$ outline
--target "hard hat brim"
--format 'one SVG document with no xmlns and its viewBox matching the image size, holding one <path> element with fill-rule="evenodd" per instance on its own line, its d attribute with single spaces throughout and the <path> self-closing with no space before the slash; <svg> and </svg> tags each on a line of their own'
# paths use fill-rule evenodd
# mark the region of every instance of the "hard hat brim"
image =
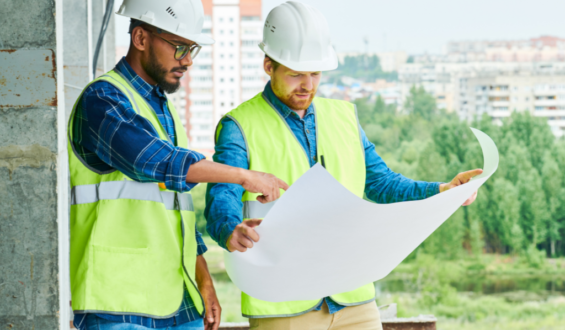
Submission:
<svg viewBox="0 0 565 330">
<path fill-rule="evenodd" d="M 258 46 L 264 53 L 275 61 L 295 71 L 315 72 L 318 71 L 329 71 L 337 69 L 339 64 L 337 54 L 331 45 L 329 48 L 329 55 L 327 59 L 320 61 L 303 61 L 299 62 L 288 60 L 282 59 L 268 50 L 262 41 Z"/>
<path fill-rule="evenodd" d="M 144 21 L 143 19 L 131 17 L 131 16 L 121 14 L 117 12 L 116 11 L 116 15 L 119 15 L 124 17 L 133 18 L 137 20 L 141 21 L 149 25 L 153 26 L 166 32 L 192 41 L 202 46 L 209 45 L 215 44 L 215 40 L 201 33 L 199 34 L 181 34 L 169 31 L 153 24 Z"/>
</svg>

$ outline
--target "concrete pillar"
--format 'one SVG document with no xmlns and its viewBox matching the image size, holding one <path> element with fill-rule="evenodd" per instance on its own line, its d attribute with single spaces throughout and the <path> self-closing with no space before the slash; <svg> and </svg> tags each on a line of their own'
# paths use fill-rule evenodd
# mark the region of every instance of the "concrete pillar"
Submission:
<svg viewBox="0 0 565 330">
<path fill-rule="evenodd" d="M 68 275 L 68 197 L 66 180 L 68 175 L 65 134 L 65 119 L 62 68 L 62 2 L 58 0 L 0 0 L 0 95 L 0 324 L 3 329 L 56 329 L 68 327 L 68 294 L 66 279 Z"/>
</svg>

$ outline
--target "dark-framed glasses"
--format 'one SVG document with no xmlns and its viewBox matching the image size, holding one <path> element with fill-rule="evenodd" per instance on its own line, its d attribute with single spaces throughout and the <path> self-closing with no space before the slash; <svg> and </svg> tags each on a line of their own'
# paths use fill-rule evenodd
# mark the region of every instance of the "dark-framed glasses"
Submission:
<svg viewBox="0 0 565 330">
<path fill-rule="evenodd" d="M 160 36 L 156 33 L 152 31 L 151 31 L 153 35 L 154 35 L 166 42 L 175 47 L 175 52 L 174 56 L 175 60 L 180 60 L 187 56 L 186 55 L 190 53 L 192 59 L 193 59 L 197 56 L 200 51 L 202 47 L 203 46 L 197 45 L 199 44 L 185 45 L 177 45 L 166 39 Z"/>
</svg>

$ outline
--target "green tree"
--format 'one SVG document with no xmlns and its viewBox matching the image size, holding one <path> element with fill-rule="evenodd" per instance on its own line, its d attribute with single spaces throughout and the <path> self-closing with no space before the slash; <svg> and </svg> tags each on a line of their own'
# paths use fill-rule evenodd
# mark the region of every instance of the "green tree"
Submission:
<svg viewBox="0 0 565 330">
<path fill-rule="evenodd" d="M 410 114 L 417 116 L 429 121 L 437 114 L 437 108 L 435 98 L 424 90 L 423 86 L 417 87 L 412 85 L 409 95 L 406 100 L 404 105 L 404 109 Z"/>
</svg>

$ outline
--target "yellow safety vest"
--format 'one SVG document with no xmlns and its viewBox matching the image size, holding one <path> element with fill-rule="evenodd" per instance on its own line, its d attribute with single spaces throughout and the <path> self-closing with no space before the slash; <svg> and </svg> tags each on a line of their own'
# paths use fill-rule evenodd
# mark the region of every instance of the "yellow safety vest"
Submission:
<svg viewBox="0 0 565 330">
<path fill-rule="evenodd" d="M 246 143 L 249 166 L 251 170 L 271 173 L 291 185 L 311 167 L 307 154 L 279 112 L 266 100 L 262 94 L 258 95 L 226 114 L 240 127 Z M 351 192 L 362 198 L 364 190 L 366 173 L 363 146 L 361 140 L 355 106 L 349 102 L 319 98 L 314 98 L 316 128 L 317 160 L 323 155 L 327 171 Z M 317 306 L 323 297 L 317 300 L 281 302 L 276 303 L 263 301 L 242 293 L 242 315 L 251 318 L 278 317 L 296 316 L 312 310 Z M 367 303 L 375 299 L 375 291 L 372 282 L 353 291 L 332 295 L 332 299 L 342 305 L 351 306 Z M 273 203 L 262 204 L 256 200 L 258 194 L 245 191 L 242 198 L 244 219 L 263 218 Z M 223 126 L 218 125 L 217 137 Z"/>
<path fill-rule="evenodd" d="M 202 298 L 194 282 L 197 251 L 197 243 L 195 239 L 195 217 L 191 194 L 175 192 L 160 188 L 158 183 L 142 183 L 134 181 L 118 170 L 101 173 L 90 167 L 77 155 L 72 141 L 74 116 L 80 96 L 73 108 L 68 127 L 68 146 L 71 190 L 70 241 L 70 262 L 72 306 L 75 313 L 98 313 L 136 315 L 158 318 L 167 318 L 175 315 L 182 302 L 185 285 L 200 314 L 204 309 Z M 111 71 L 92 82 L 103 80 L 113 85 L 126 95 L 137 113 L 149 120 L 163 140 L 169 140 L 168 136 L 150 105 L 121 74 L 115 71 Z M 169 102 L 167 107 L 173 116 L 178 146 L 188 148 L 188 139 L 174 106 Z"/>
</svg>

